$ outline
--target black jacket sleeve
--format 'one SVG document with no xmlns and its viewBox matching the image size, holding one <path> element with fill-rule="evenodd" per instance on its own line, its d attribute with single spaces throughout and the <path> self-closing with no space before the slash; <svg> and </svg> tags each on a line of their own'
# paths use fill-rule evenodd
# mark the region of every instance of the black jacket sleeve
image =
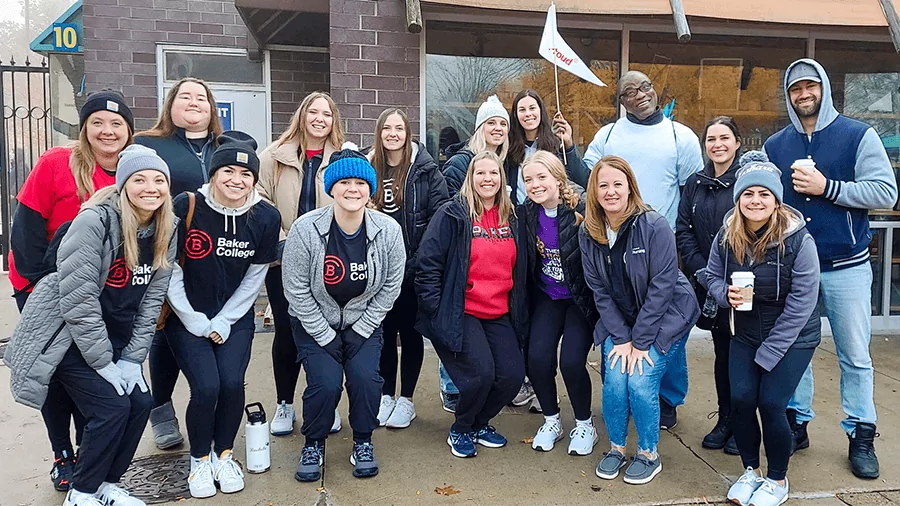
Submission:
<svg viewBox="0 0 900 506">
<path fill-rule="evenodd" d="M 678 251 L 682 259 L 684 272 L 689 278 L 693 277 L 696 271 L 706 266 L 708 259 L 703 256 L 701 249 L 696 239 L 696 232 L 691 223 L 692 215 L 692 207 L 694 203 L 696 184 L 690 184 L 694 181 L 690 179 L 684 188 L 681 196 L 676 223 L 676 239 Z"/>
<path fill-rule="evenodd" d="M 414 287 L 418 298 L 420 311 L 429 318 L 433 318 L 439 309 L 444 273 L 446 266 L 449 247 L 453 231 L 452 221 L 442 209 L 430 221 L 419 247 L 417 254 L 417 267 Z"/>
<path fill-rule="evenodd" d="M 47 222 L 40 213 L 19 202 L 16 208 L 10 234 L 10 247 L 14 256 L 16 269 L 19 274 L 30 281 L 34 281 L 44 273 L 44 257 L 50 242 L 47 236 Z"/>
<path fill-rule="evenodd" d="M 449 197 L 454 197 L 459 193 L 468 168 L 467 164 L 464 165 L 466 158 L 463 154 L 456 154 L 446 161 L 442 169 L 446 182 Z"/>
</svg>

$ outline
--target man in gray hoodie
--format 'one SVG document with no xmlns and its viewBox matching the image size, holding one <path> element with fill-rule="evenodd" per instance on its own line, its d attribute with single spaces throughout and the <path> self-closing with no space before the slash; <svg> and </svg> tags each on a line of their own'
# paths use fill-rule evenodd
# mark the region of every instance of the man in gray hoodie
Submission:
<svg viewBox="0 0 900 506">
<path fill-rule="evenodd" d="M 791 64 L 785 73 L 784 91 L 791 123 L 766 141 L 764 147 L 770 159 L 783 172 L 784 202 L 796 208 L 805 216 L 807 228 L 816 241 L 821 270 L 819 299 L 831 326 L 841 371 L 841 401 L 846 417 L 841 424 L 849 439 L 849 455 L 853 472 L 857 477 L 872 479 L 879 477 L 879 467 L 874 448 L 876 414 L 873 396 L 873 368 L 869 350 L 871 334 L 871 287 L 873 278 L 868 248 L 871 236 L 868 218 L 869 209 L 892 208 L 897 199 L 897 187 L 892 167 L 878 135 L 869 125 L 843 116 L 834 107 L 828 75 L 819 63 L 811 59 L 801 59 Z M 794 432 L 794 450 L 809 447 L 806 425 L 812 418 L 813 378 L 811 365 L 807 370 L 788 406 L 788 416 Z"/>
</svg>

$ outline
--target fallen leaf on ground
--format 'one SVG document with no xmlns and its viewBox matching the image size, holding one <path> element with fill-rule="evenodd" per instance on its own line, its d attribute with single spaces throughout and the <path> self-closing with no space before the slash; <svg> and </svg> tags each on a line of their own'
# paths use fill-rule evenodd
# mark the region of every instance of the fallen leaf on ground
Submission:
<svg viewBox="0 0 900 506">
<path fill-rule="evenodd" d="M 529 444 L 533 443 L 534 439 L 533 437 L 529 437 L 521 440 L 521 443 Z"/>
<path fill-rule="evenodd" d="M 454 485 L 446 485 L 446 483 L 444 487 L 435 487 L 434 492 L 440 495 L 451 496 L 460 493 L 462 491 L 455 489 Z"/>
<path fill-rule="evenodd" d="M 598 485 L 594 484 L 590 486 L 590 487 L 592 491 L 597 492 L 602 491 L 602 487 Z"/>
<path fill-rule="evenodd" d="M 416 492 L 416 495 L 420 495 L 421 493 L 420 489 L 419 491 L 418 489 Z"/>
<path fill-rule="evenodd" d="M 702 496 L 702 497 L 704 504 L 709 504 L 709 503 L 706 496 Z"/>
<path fill-rule="evenodd" d="M 584 477 L 586 477 L 586 473 L 583 471 L 581 471 L 581 475 Z"/>
</svg>

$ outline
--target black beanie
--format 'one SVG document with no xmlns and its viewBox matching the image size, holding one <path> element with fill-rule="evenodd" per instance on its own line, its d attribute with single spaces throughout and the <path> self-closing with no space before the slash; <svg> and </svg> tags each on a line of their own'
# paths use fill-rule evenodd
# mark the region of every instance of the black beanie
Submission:
<svg viewBox="0 0 900 506">
<path fill-rule="evenodd" d="M 253 137 L 241 131 L 231 130 L 219 135 L 217 139 L 218 147 L 212 156 L 209 171 L 209 177 L 212 178 L 213 174 L 221 167 L 232 165 L 248 168 L 254 174 L 254 183 L 258 181 L 260 161 L 256 153 L 257 143 Z"/>
<path fill-rule="evenodd" d="M 90 93 L 80 111 L 79 120 L 79 129 L 83 128 L 84 124 L 89 116 L 96 112 L 106 110 L 120 115 L 127 123 L 132 133 L 134 132 L 134 120 L 132 112 L 129 107 L 125 104 L 125 98 L 119 91 L 107 89 L 96 92 Z"/>
</svg>

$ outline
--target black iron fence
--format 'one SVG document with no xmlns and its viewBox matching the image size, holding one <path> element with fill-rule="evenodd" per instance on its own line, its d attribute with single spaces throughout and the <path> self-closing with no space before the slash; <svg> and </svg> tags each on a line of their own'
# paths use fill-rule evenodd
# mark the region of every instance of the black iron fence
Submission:
<svg viewBox="0 0 900 506">
<path fill-rule="evenodd" d="M 0 109 L 2 113 L 0 124 L 0 164 L 4 171 L 0 180 L 0 214 L 3 219 L 0 240 L 0 251 L 3 269 L 8 269 L 9 233 L 16 202 L 15 197 L 40 155 L 51 146 L 50 93 L 50 73 L 45 59 L 40 65 L 33 65 L 27 57 L 22 65 L 11 59 L 8 63 L 0 60 Z"/>
</svg>

